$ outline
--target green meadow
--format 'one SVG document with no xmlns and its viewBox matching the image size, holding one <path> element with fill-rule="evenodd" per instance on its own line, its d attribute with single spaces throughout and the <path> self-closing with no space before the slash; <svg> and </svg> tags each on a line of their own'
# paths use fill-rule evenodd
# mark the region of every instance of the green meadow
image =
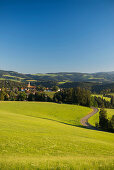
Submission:
<svg viewBox="0 0 114 170">
<path fill-rule="evenodd" d="M 80 125 L 80 119 L 92 111 L 90 108 L 80 106 L 63 104 L 48 103 L 34 102 L 0 102 L 0 169 L 38 169 L 60 169 L 64 170 L 71 169 L 81 169 L 85 170 L 102 169 L 108 169 L 112 170 L 114 167 L 114 135 L 111 133 L 92 130 L 84 128 Z"/>
<path fill-rule="evenodd" d="M 111 98 L 107 97 L 105 97 L 101 94 L 92 94 L 92 96 L 100 97 L 101 98 L 105 99 L 105 100 L 110 102 L 111 100 Z"/>
<path fill-rule="evenodd" d="M 114 93 L 110 93 L 108 94 L 114 96 Z"/>
</svg>

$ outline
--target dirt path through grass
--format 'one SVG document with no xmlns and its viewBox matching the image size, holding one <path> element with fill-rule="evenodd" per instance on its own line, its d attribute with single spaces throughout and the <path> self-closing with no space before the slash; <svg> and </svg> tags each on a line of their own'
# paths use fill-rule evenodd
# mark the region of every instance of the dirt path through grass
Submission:
<svg viewBox="0 0 114 170">
<path fill-rule="evenodd" d="M 90 129 L 97 130 L 99 130 L 93 126 L 92 125 L 88 123 L 88 119 L 99 111 L 97 108 L 92 107 L 93 111 L 89 114 L 81 119 L 80 121 L 82 125 Z"/>
</svg>

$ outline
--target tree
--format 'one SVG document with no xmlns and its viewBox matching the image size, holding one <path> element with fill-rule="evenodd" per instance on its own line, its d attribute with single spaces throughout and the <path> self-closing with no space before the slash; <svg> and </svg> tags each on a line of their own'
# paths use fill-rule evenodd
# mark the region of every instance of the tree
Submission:
<svg viewBox="0 0 114 170">
<path fill-rule="evenodd" d="M 85 106 L 90 106 L 90 103 L 91 95 L 90 91 L 83 88 L 77 87 L 76 89 L 75 96 L 76 94 L 75 98 L 77 102 L 77 104 Z"/>
<path fill-rule="evenodd" d="M 111 104 L 113 108 L 114 106 L 114 96 L 112 96 L 111 99 Z"/>
<path fill-rule="evenodd" d="M 57 102 L 62 101 L 62 103 L 64 99 L 63 98 L 63 92 L 60 91 L 60 92 L 55 93 L 53 99 L 53 101 L 57 103 Z"/>
<path fill-rule="evenodd" d="M 35 95 L 32 93 L 30 93 L 28 97 L 28 101 L 34 101 L 35 99 Z"/>
<path fill-rule="evenodd" d="M 35 93 L 35 101 L 46 101 L 47 99 L 47 97 L 45 93 L 43 92 L 39 92 Z"/>
<path fill-rule="evenodd" d="M 108 128 L 108 125 L 107 112 L 104 108 L 101 108 L 99 114 L 99 127 L 105 130 L 109 129 Z"/>
<path fill-rule="evenodd" d="M 97 101 L 95 99 L 93 95 L 91 98 L 90 105 L 90 106 L 97 107 L 98 107 Z"/>
<path fill-rule="evenodd" d="M 7 101 L 9 100 L 9 94 L 6 93 L 4 97 L 4 100 Z"/>
<path fill-rule="evenodd" d="M 109 127 L 108 125 L 109 131 L 114 132 L 114 115 L 113 115 L 109 122 Z"/>
<path fill-rule="evenodd" d="M 16 100 L 16 94 L 12 91 L 11 91 L 9 96 L 9 100 L 14 101 Z"/>
<path fill-rule="evenodd" d="M 85 106 L 90 106 L 90 97 L 91 95 L 89 90 L 86 90 L 82 88 L 78 87 L 79 88 L 74 88 L 64 89 L 60 91 L 55 93 L 54 98 L 53 98 L 55 102 L 61 102 L 66 103 L 77 104 Z"/>
<path fill-rule="evenodd" d="M 36 90 L 39 91 L 44 91 L 45 89 L 45 87 L 41 85 L 37 86 Z"/>
<path fill-rule="evenodd" d="M 57 92 L 59 89 L 59 87 L 57 86 L 53 86 L 52 88 L 52 92 L 53 91 Z"/>
<path fill-rule="evenodd" d="M 5 88 L 3 87 L 0 93 L 0 100 L 3 101 L 5 100 L 5 94 L 6 96 Z"/>
<path fill-rule="evenodd" d="M 23 101 L 26 100 L 27 96 L 25 92 L 20 92 L 17 97 L 18 102 L 19 101 Z"/>
<path fill-rule="evenodd" d="M 3 91 L 1 91 L 0 94 L 0 100 L 3 101 L 4 101 L 5 95 Z"/>
</svg>

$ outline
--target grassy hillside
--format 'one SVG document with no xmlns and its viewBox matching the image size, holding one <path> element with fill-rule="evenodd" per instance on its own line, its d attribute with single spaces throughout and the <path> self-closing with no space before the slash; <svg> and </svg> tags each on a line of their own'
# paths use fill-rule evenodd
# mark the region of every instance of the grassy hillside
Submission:
<svg viewBox="0 0 114 170">
<path fill-rule="evenodd" d="M 96 113 L 96 114 L 89 118 L 89 123 L 93 125 L 94 127 L 95 125 L 96 124 L 94 123 L 99 122 L 99 113 Z M 114 109 L 106 109 L 108 114 L 108 118 L 109 120 L 112 116 L 113 114 L 114 116 Z"/>
<path fill-rule="evenodd" d="M 0 105 L 0 169 L 38 169 L 36 168 L 45 169 L 92 169 L 90 170 L 97 169 L 113 169 L 114 155 L 114 148 L 113 141 L 114 143 L 114 138 L 113 134 L 91 130 L 79 127 L 64 124 L 70 120 L 70 123 L 74 125 L 75 119 L 78 126 L 80 118 L 92 110 L 88 108 L 78 106 L 68 105 L 61 105 L 50 103 L 40 103 L 18 102 L 1 102 Z M 56 121 L 45 119 L 41 119 L 45 117 L 57 120 L 65 123 L 62 123 Z M 42 118 L 37 118 L 40 116 Z"/>
<path fill-rule="evenodd" d="M 0 110 L 2 110 L 4 112 L 19 114 L 35 117 L 42 118 L 51 119 L 57 121 L 64 122 L 62 123 L 67 123 L 73 125 L 80 125 L 80 119 L 92 111 L 93 110 L 87 107 L 77 106 L 75 105 L 61 104 L 41 102 L 0 102 Z"/>
</svg>

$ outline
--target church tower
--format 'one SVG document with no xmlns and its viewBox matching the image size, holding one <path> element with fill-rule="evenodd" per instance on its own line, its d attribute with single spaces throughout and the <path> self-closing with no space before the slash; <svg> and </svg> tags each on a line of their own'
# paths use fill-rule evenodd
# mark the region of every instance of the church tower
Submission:
<svg viewBox="0 0 114 170">
<path fill-rule="evenodd" d="M 31 85 L 30 84 L 30 81 L 28 84 L 28 89 Z"/>
</svg>

